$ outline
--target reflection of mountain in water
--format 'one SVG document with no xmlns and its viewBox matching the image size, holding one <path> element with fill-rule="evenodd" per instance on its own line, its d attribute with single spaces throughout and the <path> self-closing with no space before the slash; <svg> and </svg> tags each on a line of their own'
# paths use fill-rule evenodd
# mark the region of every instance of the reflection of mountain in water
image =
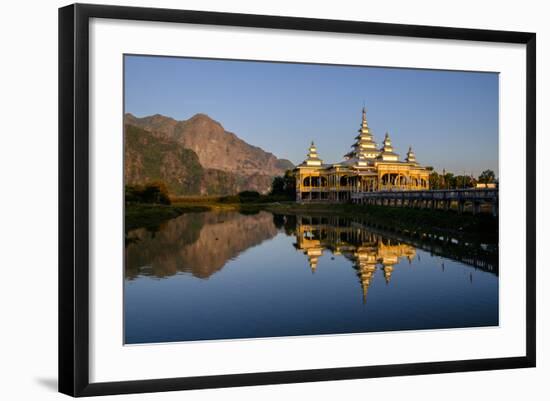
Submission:
<svg viewBox="0 0 550 401">
<path fill-rule="evenodd" d="M 407 258 L 410 263 L 417 253 L 414 247 L 401 242 L 382 237 L 355 224 L 349 219 L 334 217 L 319 217 L 297 216 L 296 240 L 295 247 L 307 255 L 311 270 L 315 273 L 318 263 L 318 259 L 322 256 L 325 249 L 330 250 L 333 255 L 343 255 L 353 263 L 363 291 L 363 299 L 365 300 L 369 286 L 378 267 L 382 270 L 387 284 L 390 280 L 394 266 L 399 263 L 401 258 Z"/>
<path fill-rule="evenodd" d="M 126 249 L 126 278 L 133 278 L 141 274 L 162 277 L 173 275 L 179 272 L 188 272 L 199 278 L 207 278 L 219 270 L 231 259 L 235 257 L 245 250 L 273 237 L 277 234 L 277 229 L 274 224 L 272 214 L 263 212 L 253 215 L 243 215 L 236 212 L 228 212 L 216 213 L 208 212 L 186 214 L 165 223 L 158 232 L 152 233 L 144 229 L 133 230 L 128 235 L 131 240 Z"/>
</svg>

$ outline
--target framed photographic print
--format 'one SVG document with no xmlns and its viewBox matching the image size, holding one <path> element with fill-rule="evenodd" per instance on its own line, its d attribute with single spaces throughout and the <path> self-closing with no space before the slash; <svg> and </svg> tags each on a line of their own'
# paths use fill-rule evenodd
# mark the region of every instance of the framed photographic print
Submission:
<svg viewBox="0 0 550 401">
<path fill-rule="evenodd" d="M 223 13 L 77 4 L 59 9 L 59 391 L 74 396 L 83 396 L 529 367 L 535 366 L 535 33 L 531 33 Z"/>
</svg>

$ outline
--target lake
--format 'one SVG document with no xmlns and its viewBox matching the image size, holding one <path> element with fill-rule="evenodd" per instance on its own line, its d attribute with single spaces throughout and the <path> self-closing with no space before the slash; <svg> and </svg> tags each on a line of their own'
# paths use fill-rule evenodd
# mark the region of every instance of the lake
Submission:
<svg viewBox="0 0 550 401">
<path fill-rule="evenodd" d="M 163 223 L 156 232 L 138 228 L 127 233 L 125 255 L 124 312 L 125 344 L 369 332 L 494 326 L 499 324 L 498 261 L 496 247 L 489 244 L 457 243 L 456 239 L 421 235 L 409 236 L 386 229 L 372 227 L 358 219 L 340 216 L 281 215 L 263 211 L 248 215 L 231 211 L 185 214 Z"/>
</svg>

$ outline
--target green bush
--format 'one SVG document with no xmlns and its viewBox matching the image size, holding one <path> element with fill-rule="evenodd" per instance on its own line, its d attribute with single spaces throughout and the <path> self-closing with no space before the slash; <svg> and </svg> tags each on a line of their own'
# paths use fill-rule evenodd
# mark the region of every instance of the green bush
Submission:
<svg viewBox="0 0 550 401">
<path fill-rule="evenodd" d="M 238 193 L 238 197 L 240 201 L 244 203 L 249 202 L 258 202 L 261 196 L 257 191 L 243 191 Z"/>
<path fill-rule="evenodd" d="M 240 203 L 240 200 L 239 196 L 235 195 L 230 195 L 228 196 L 223 196 L 219 198 L 219 201 L 222 203 Z"/>
<path fill-rule="evenodd" d="M 129 203 L 161 204 L 166 205 L 170 205 L 171 203 L 166 185 L 161 182 L 154 182 L 144 185 L 129 185 L 125 186 L 125 201 Z"/>
</svg>

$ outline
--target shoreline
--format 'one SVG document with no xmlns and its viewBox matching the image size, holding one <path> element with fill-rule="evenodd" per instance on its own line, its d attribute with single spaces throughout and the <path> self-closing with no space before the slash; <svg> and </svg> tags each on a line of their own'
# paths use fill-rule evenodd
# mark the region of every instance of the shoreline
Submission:
<svg viewBox="0 0 550 401">
<path fill-rule="evenodd" d="M 263 210 L 276 214 L 297 215 L 322 215 L 337 214 L 343 217 L 354 218 L 374 227 L 383 228 L 388 230 L 414 234 L 425 234 L 456 238 L 462 241 L 475 242 L 498 243 L 498 219 L 489 214 L 472 215 L 467 213 L 460 214 L 453 210 L 447 211 L 439 210 L 419 209 L 384 206 L 345 204 L 301 204 L 294 202 L 250 203 L 224 203 L 212 200 L 203 201 L 176 202 L 171 205 L 137 204 L 127 204 L 125 210 L 125 227 L 127 231 L 137 228 L 156 229 L 164 222 L 186 213 L 233 211 L 243 213 L 256 213 Z"/>
</svg>

